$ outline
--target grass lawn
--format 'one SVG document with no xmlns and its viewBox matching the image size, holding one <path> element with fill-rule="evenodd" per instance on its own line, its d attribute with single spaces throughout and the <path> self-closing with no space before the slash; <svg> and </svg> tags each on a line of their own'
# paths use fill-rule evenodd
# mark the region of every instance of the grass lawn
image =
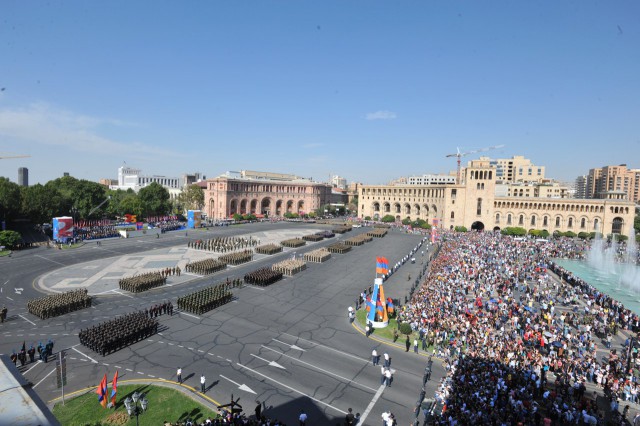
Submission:
<svg viewBox="0 0 640 426">
<path fill-rule="evenodd" d="M 382 339 L 387 339 L 393 342 L 393 330 L 397 328 L 397 321 L 395 318 L 391 318 L 387 327 L 380 329 L 374 329 L 372 336 Z M 366 316 L 367 312 L 363 309 L 361 309 L 356 312 L 356 320 L 363 330 L 366 325 Z M 419 342 L 419 349 L 422 353 L 422 345 L 419 339 L 419 332 L 413 332 L 410 336 L 409 334 L 411 345 L 411 351 L 413 351 L 413 342 L 416 337 Z M 398 339 L 395 343 L 402 346 L 405 345 L 406 336 L 402 334 L 398 333 Z M 427 348 L 430 353 L 433 350 L 434 346 L 432 345 Z"/>
<path fill-rule="evenodd" d="M 12 252 L 9 250 L 3 250 L 1 251 L 0 252 L 0 257 L 7 256 Z"/>
<path fill-rule="evenodd" d="M 174 423 L 178 421 L 184 421 L 188 418 L 201 424 L 209 415 L 212 419 L 217 416 L 215 411 L 196 402 L 180 392 L 166 387 L 140 384 L 142 385 L 124 385 L 118 386 L 118 396 L 115 410 L 103 408 L 98 402 L 95 390 L 74 398 L 66 400 L 64 407 L 61 402 L 55 405 L 53 413 L 63 426 L 92 425 L 100 424 L 105 425 L 136 425 L 135 417 L 129 418 L 124 402 L 126 397 L 132 395 L 135 391 L 144 392 L 148 401 L 148 407 L 146 412 L 140 415 L 139 419 L 141 424 L 156 425 L 163 425 L 165 420 Z M 111 390 L 109 385 L 108 396 Z"/>
</svg>

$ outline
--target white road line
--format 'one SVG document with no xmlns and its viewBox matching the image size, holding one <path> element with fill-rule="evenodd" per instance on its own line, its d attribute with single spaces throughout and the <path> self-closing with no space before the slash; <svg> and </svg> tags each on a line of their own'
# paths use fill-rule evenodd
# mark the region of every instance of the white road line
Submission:
<svg viewBox="0 0 640 426">
<path fill-rule="evenodd" d="M 53 373 L 57 370 L 55 368 L 49 373 L 48 373 L 45 377 L 32 387 L 32 389 L 36 387 L 46 379 Z"/>
<path fill-rule="evenodd" d="M 43 362 L 40 360 L 38 360 L 34 366 L 30 368 L 26 371 L 23 374 L 23 375 L 28 373 L 39 364 Z"/>
<path fill-rule="evenodd" d="M 283 353 L 276 350 L 263 345 L 260 346 L 266 349 L 275 352 L 282 356 L 293 359 L 295 363 L 298 362 L 308 366 L 317 370 L 338 378 L 347 382 L 375 392 L 377 388 L 374 388 L 364 385 L 345 377 L 343 377 L 330 371 L 323 369 L 312 364 L 301 360 Z"/>
<path fill-rule="evenodd" d="M 144 375 L 144 373 L 142 372 L 137 372 L 137 374 Z"/>
<path fill-rule="evenodd" d="M 168 345 L 173 346 L 174 346 L 174 343 L 168 343 Z"/>
<path fill-rule="evenodd" d="M 9 281 L 8 279 L 6 282 L 2 284 L 3 286 L 7 284 Z"/>
<path fill-rule="evenodd" d="M 203 353 L 205 352 L 202 350 L 198 350 L 198 352 Z"/>
<path fill-rule="evenodd" d="M 322 401 L 314 397 L 285 384 L 269 377 L 255 370 L 245 366 L 237 362 L 237 365 L 254 373 L 255 374 L 260 376 L 275 383 L 292 391 L 308 398 L 318 403 L 326 406 L 346 415 L 348 413 L 340 409 Z M 362 421 L 359 423 L 364 424 Z"/>
<path fill-rule="evenodd" d="M 39 255 L 35 255 L 35 257 L 39 257 L 40 258 L 62 266 L 68 266 L 64 264 L 47 258 Z"/>
<path fill-rule="evenodd" d="M 119 369 L 123 369 L 122 368 L 121 366 L 117 366 L 116 364 L 115 368 Z"/>
<path fill-rule="evenodd" d="M 152 375 L 148 375 L 149 377 L 154 378 L 156 377 Z"/>
<path fill-rule="evenodd" d="M 246 287 L 251 288 L 256 290 L 265 291 L 266 291 L 266 289 L 261 287 L 251 286 L 253 285 L 246 285 L 246 284 L 242 287 Z"/>
<path fill-rule="evenodd" d="M 179 314 L 186 315 L 197 319 L 200 320 L 201 318 L 194 315 L 179 311 L 178 312 Z"/>
<path fill-rule="evenodd" d="M 29 320 L 23 316 L 21 315 L 17 315 L 26 321 L 30 323 L 35 326 L 36 324 L 33 322 Z"/>
<path fill-rule="evenodd" d="M 207 354 L 211 356 L 214 356 L 214 354 L 208 352 Z"/>
<path fill-rule="evenodd" d="M 6 296 L 6 298 L 12 301 L 14 301 L 14 299 L 10 298 L 12 297 Z"/>
<path fill-rule="evenodd" d="M 367 417 L 373 408 L 375 404 L 382 394 L 384 390 L 385 386 L 384 384 L 379 387 L 379 388 L 374 396 L 372 400 L 367 407 L 360 418 L 360 422 L 359 423 L 364 425 Z"/>
<path fill-rule="evenodd" d="M 133 296 L 125 294 L 121 292 L 114 289 L 110 291 L 121 295 L 124 296 L 131 298 L 135 298 Z"/>
<path fill-rule="evenodd" d="M 75 347 L 70 348 L 72 349 L 81 355 L 85 357 L 91 361 L 92 363 L 96 363 L 97 364 L 98 362 L 92 358 L 76 349 Z"/>
<path fill-rule="evenodd" d="M 310 344 L 324 348 L 330 350 L 337 352 L 341 354 L 367 363 L 371 361 L 370 360 L 369 358 L 362 358 L 352 354 L 346 353 L 340 350 L 336 349 L 302 338 L 283 332 L 282 334 L 307 342 Z"/>
<path fill-rule="evenodd" d="M 192 347 L 188 347 L 189 350 L 194 350 L 194 348 Z"/>
<path fill-rule="evenodd" d="M 126 371 L 132 372 L 134 370 L 127 368 L 126 367 Z"/>
<path fill-rule="evenodd" d="M 184 346 L 182 345 L 178 345 L 179 347 L 184 348 Z"/>
</svg>

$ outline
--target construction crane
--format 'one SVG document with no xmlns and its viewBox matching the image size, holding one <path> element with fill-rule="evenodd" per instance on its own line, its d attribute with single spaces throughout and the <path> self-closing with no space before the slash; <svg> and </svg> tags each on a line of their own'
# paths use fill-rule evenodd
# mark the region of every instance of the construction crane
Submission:
<svg viewBox="0 0 640 426">
<path fill-rule="evenodd" d="M 498 145 L 484 148 L 465 152 L 461 152 L 457 146 L 457 153 L 446 155 L 446 157 L 457 157 L 457 184 L 460 184 L 461 160 L 462 157 L 472 154 L 476 153 L 483 152 L 504 147 L 504 145 Z"/>
<path fill-rule="evenodd" d="M 6 153 L 0 153 L 0 159 L 4 159 L 21 158 L 25 158 L 32 157 L 29 155 L 3 155 Z"/>
</svg>

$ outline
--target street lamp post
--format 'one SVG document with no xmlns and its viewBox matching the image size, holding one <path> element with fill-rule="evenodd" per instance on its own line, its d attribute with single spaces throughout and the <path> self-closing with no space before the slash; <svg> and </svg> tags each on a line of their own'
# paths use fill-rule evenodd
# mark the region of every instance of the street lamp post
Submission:
<svg viewBox="0 0 640 426">
<path fill-rule="evenodd" d="M 73 238 L 75 238 L 76 234 L 76 214 L 78 213 L 78 209 L 74 206 L 71 207 L 71 212 L 73 223 Z"/>
<path fill-rule="evenodd" d="M 125 406 L 130 417 L 136 416 L 136 425 L 139 426 L 138 416 L 143 413 L 147 409 L 148 403 L 144 393 L 139 394 L 136 390 L 131 397 L 127 397 L 124 402 Z M 138 402 L 140 402 L 140 406 L 138 406 Z"/>
</svg>

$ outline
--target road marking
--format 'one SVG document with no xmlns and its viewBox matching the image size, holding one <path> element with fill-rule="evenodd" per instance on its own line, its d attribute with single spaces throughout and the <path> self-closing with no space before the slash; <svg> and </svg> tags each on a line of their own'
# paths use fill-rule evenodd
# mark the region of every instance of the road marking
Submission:
<svg viewBox="0 0 640 426">
<path fill-rule="evenodd" d="M 40 363 L 42 363 L 41 359 L 40 361 L 39 359 L 34 366 L 30 368 L 22 374 L 26 374 L 28 373 Z"/>
<path fill-rule="evenodd" d="M 198 350 L 198 352 L 203 353 L 205 352 L 202 350 Z"/>
<path fill-rule="evenodd" d="M 173 346 L 174 346 L 174 343 L 168 343 L 168 345 Z"/>
<path fill-rule="evenodd" d="M 21 293 L 25 290 L 22 288 L 14 288 L 16 294 L 21 295 Z"/>
<path fill-rule="evenodd" d="M 257 290 L 264 291 L 267 289 L 260 287 L 253 286 L 251 285 L 246 285 L 246 284 L 242 287 L 246 287 L 251 288 Z"/>
<path fill-rule="evenodd" d="M 102 363 L 104 364 L 103 365 L 108 366 L 110 365 L 106 363 Z"/>
<path fill-rule="evenodd" d="M 36 384 L 32 386 L 32 389 L 36 387 L 46 379 L 53 373 L 57 370 L 55 368 L 49 373 L 41 380 Z"/>
<path fill-rule="evenodd" d="M 208 352 L 207 354 L 211 356 L 214 356 L 214 354 Z"/>
<path fill-rule="evenodd" d="M 189 350 L 194 350 L 193 347 L 188 347 Z"/>
<path fill-rule="evenodd" d="M 272 339 L 272 340 L 290 347 L 292 349 L 299 350 L 305 352 L 306 350 L 295 345 L 291 345 L 284 342 L 280 341 L 276 339 Z"/>
<path fill-rule="evenodd" d="M 249 354 L 252 356 L 256 358 L 266 362 L 271 366 L 282 369 L 285 369 L 286 371 L 286 368 L 274 361 L 270 361 L 266 359 L 260 357 L 254 354 Z"/>
<path fill-rule="evenodd" d="M 178 345 L 179 347 L 184 348 L 184 346 L 182 345 Z"/>
<path fill-rule="evenodd" d="M 92 363 L 96 363 L 97 364 L 98 362 L 92 358 L 76 349 L 75 347 L 70 348 L 72 349 L 78 353 L 89 359 Z"/>
<path fill-rule="evenodd" d="M 197 319 L 200 320 L 201 318 L 194 315 L 190 314 L 180 311 L 178 311 L 179 314 L 186 315 Z"/>
<path fill-rule="evenodd" d="M 10 298 L 12 297 L 6 296 L 6 298 L 12 301 L 14 301 L 14 299 Z"/>
<path fill-rule="evenodd" d="M 121 295 L 124 296 L 131 298 L 135 298 L 133 296 L 125 294 L 121 292 L 114 289 L 110 291 Z"/>
<path fill-rule="evenodd" d="M 123 369 L 122 368 L 121 366 L 117 366 L 116 364 L 115 368 L 119 369 Z"/>
<path fill-rule="evenodd" d="M 39 255 L 35 255 L 35 257 L 38 257 L 44 260 L 46 260 L 57 264 L 63 266 L 68 266 L 64 264 L 50 259 L 44 257 Z"/>
<path fill-rule="evenodd" d="M 144 375 L 144 373 L 142 372 L 137 372 L 137 374 Z"/>
<path fill-rule="evenodd" d="M 134 370 L 127 368 L 126 367 L 126 371 L 132 372 Z"/>
<path fill-rule="evenodd" d="M 156 377 L 152 375 L 148 375 L 149 377 L 154 378 Z"/>
<path fill-rule="evenodd" d="M 314 397 L 285 384 L 280 382 L 265 375 L 255 370 L 245 366 L 237 362 L 237 365 L 254 373 L 255 374 L 260 376 L 275 383 L 292 391 L 308 398 L 318 403 L 326 406 L 346 415 L 348 413 L 340 409 L 322 401 Z M 362 421 L 359 423 L 364 424 Z"/>
<path fill-rule="evenodd" d="M 36 324 L 33 322 L 29 320 L 23 316 L 21 315 L 17 315 L 26 321 L 30 323 L 35 326 Z"/>
<path fill-rule="evenodd" d="M 299 359 L 283 353 L 276 350 L 263 345 L 260 345 L 266 349 L 278 353 L 278 354 L 294 360 L 294 362 L 298 362 L 325 373 L 332 376 L 336 377 L 349 383 L 352 383 L 361 387 L 375 392 L 377 388 L 372 388 L 345 377 L 339 375 L 327 370 L 325 370 L 310 363 L 303 361 Z"/>
<path fill-rule="evenodd" d="M 317 346 L 322 347 L 326 349 L 334 351 L 346 356 L 369 363 L 371 359 L 367 359 L 356 356 L 324 345 L 314 342 L 283 332 L 282 334 L 284 334 L 297 339 L 302 340 L 310 344 Z"/>
<path fill-rule="evenodd" d="M 379 388 L 371 401 L 363 413 L 360 419 L 359 423 L 364 425 L 367 417 L 373 408 L 375 404 L 382 394 L 384 390 L 385 386 L 384 384 L 379 387 Z"/>
<path fill-rule="evenodd" d="M 247 386 L 248 385 L 242 384 L 242 385 L 222 375 L 219 376 L 221 377 L 236 385 L 241 390 L 247 391 L 247 392 L 255 394 L 257 393 Z"/>
</svg>

